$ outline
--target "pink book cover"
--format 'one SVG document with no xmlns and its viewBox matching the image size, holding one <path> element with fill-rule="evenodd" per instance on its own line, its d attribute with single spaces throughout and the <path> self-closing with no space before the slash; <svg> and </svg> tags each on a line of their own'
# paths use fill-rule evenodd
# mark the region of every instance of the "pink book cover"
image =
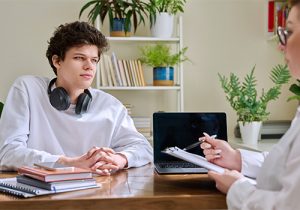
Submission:
<svg viewBox="0 0 300 210">
<path fill-rule="evenodd" d="M 73 169 L 52 171 L 36 167 L 23 166 L 23 167 L 18 168 L 18 173 L 21 174 L 43 181 L 47 182 L 58 181 L 70 180 L 79 179 L 83 179 L 92 178 L 92 173 L 90 170 L 78 168 L 74 167 Z"/>
</svg>

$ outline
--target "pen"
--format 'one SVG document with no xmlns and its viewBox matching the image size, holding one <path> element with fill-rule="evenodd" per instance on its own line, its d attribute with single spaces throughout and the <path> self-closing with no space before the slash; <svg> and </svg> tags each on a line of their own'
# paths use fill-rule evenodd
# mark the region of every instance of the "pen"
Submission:
<svg viewBox="0 0 300 210">
<path fill-rule="evenodd" d="M 182 149 L 185 151 L 189 150 L 198 146 L 205 141 L 204 140 L 203 138 L 201 139 L 197 142 L 190 145 Z M 214 135 L 210 136 L 210 138 L 216 138 L 217 136 L 218 135 Z M 209 137 L 209 135 L 204 135 L 207 137 Z"/>
</svg>

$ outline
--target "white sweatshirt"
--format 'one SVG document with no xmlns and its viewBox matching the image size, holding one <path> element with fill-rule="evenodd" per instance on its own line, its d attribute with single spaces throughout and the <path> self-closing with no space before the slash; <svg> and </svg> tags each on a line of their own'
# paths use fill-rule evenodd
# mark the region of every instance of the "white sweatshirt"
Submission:
<svg viewBox="0 0 300 210">
<path fill-rule="evenodd" d="M 237 181 L 231 186 L 227 195 L 227 200 L 228 208 L 234 210 L 238 209 L 247 210 L 292 210 L 299 209 L 300 203 L 300 120 L 300 108 L 298 108 L 297 113 L 290 128 L 280 141 L 272 149 L 269 154 L 245 151 L 241 150 L 243 166 L 242 167 L 242 173 L 255 177 L 256 175 L 257 184 L 256 186 L 252 185 L 245 179 L 241 179 Z"/>
<path fill-rule="evenodd" d="M 14 170 L 23 165 L 31 165 L 36 162 L 47 161 L 57 161 L 61 155 L 72 157 L 83 155 L 94 146 L 111 148 L 125 155 L 128 160 L 128 167 L 136 167 L 144 165 L 152 161 L 152 149 L 148 141 L 135 129 L 132 119 L 128 116 L 126 108 L 114 97 L 102 91 L 91 88 L 92 100 L 87 112 L 81 115 L 75 114 L 75 105 L 71 105 L 69 109 L 65 111 L 58 111 L 50 104 L 47 90 L 50 79 L 34 76 L 24 76 L 17 79 L 12 86 L 7 97 L 0 121 L 0 170 Z"/>
</svg>

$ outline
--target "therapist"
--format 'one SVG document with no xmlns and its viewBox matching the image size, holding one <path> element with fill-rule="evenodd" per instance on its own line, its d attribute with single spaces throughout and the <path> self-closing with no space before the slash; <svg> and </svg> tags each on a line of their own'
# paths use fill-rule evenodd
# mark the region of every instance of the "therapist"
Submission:
<svg viewBox="0 0 300 210">
<path fill-rule="evenodd" d="M 50 39 L 46 55 L 56 77 L 51 79 L 37 76 L 23 76 L 17 79 L 12 86 L 7 97 L 0 122 L 0 170 L 15 170 L 22 165 L 30 165 L 44 161 L 57 162 L 67 165 L 90 169 L 101 175 L 109 175 L 111 171 L 119 170 L 125 168 L 142 166 L 152 161 L 152 148 L 144 136 L 137 132 L 132 120 L 123 104 L 114 97 L 100 90 L 90 88 L 96 73 L 96 67 L 101 57 L 102 52 L 106 50 L 108 45 L 106 39 L 97 29 L 85 22 L 76 22 L 59 26 Z"/>
<path fill-rule="evenodd" d="M 250 210 L 254 209 L 265 210 L 292 210 L 299 209 L 300 203 L 300 107 L 298 107 L 296 115 L 290 128 L 277 144 L 273 148 L 269 153 L 260 153 L 243 150 L 236 150 L 231 148 L 227 142 L 206 137 L 205 142 L 201 144 L 201 148 L 204 149 L 204 154 L 209 161 L 229 169 L 222 174 L 211 171 L 207 173 L 216 183 L 216 187 L 222 192 L 227 194 L 227 201 L 228 209 L 234 210 L 237 209 Z M 291 73 L 294 78 L 300 79 L 300 0 L 290 0 L 291 9 L 286 24 L 286 29 L 279 29 L 278 31 L 280 42 L 280 49 L 284 52 L 286 61 L 289 67 Z M 256 178 L 258 185 L 252 185 L 244 176 L 244 175 Z"/>
</svg>

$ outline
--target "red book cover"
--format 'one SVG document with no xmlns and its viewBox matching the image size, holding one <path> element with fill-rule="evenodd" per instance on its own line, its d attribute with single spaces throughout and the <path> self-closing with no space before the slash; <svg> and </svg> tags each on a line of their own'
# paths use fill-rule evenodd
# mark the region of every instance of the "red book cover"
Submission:
<svg viewBox="0 0 300 210">
<path fill-rule="evenodd" d="M 282 3 L 278 3 L 278 5 L 276 5 L 277 9 L 276 7 L 277 13 L 277 28 L 278 26 L 283 27 L 284 23 L 283 22 L 284 20 L 283 7 Z"/>
<path fill-rule="evenodd" d="M 274 32 L 274 17 L 275 19 L 274 14 L 275 10 L 274 5 L 275 7 L 274 2 L 275 1 L 269 1 L 268 4 L 268 32 Z"/>
<path fill-rule="evenodd" d="M 60 170 L 52 171 L 44 169 L 37 167 L 32 167 L 25 166 L 18 168 L 18 173 L 24 175 L 46 182 L 61 181 L 69 180 L 84 179 L 92 178 L 92 173 L 90 170 L 78 168 L 74 167 L 74 169 L 66 170 Z"/>
</svg>

